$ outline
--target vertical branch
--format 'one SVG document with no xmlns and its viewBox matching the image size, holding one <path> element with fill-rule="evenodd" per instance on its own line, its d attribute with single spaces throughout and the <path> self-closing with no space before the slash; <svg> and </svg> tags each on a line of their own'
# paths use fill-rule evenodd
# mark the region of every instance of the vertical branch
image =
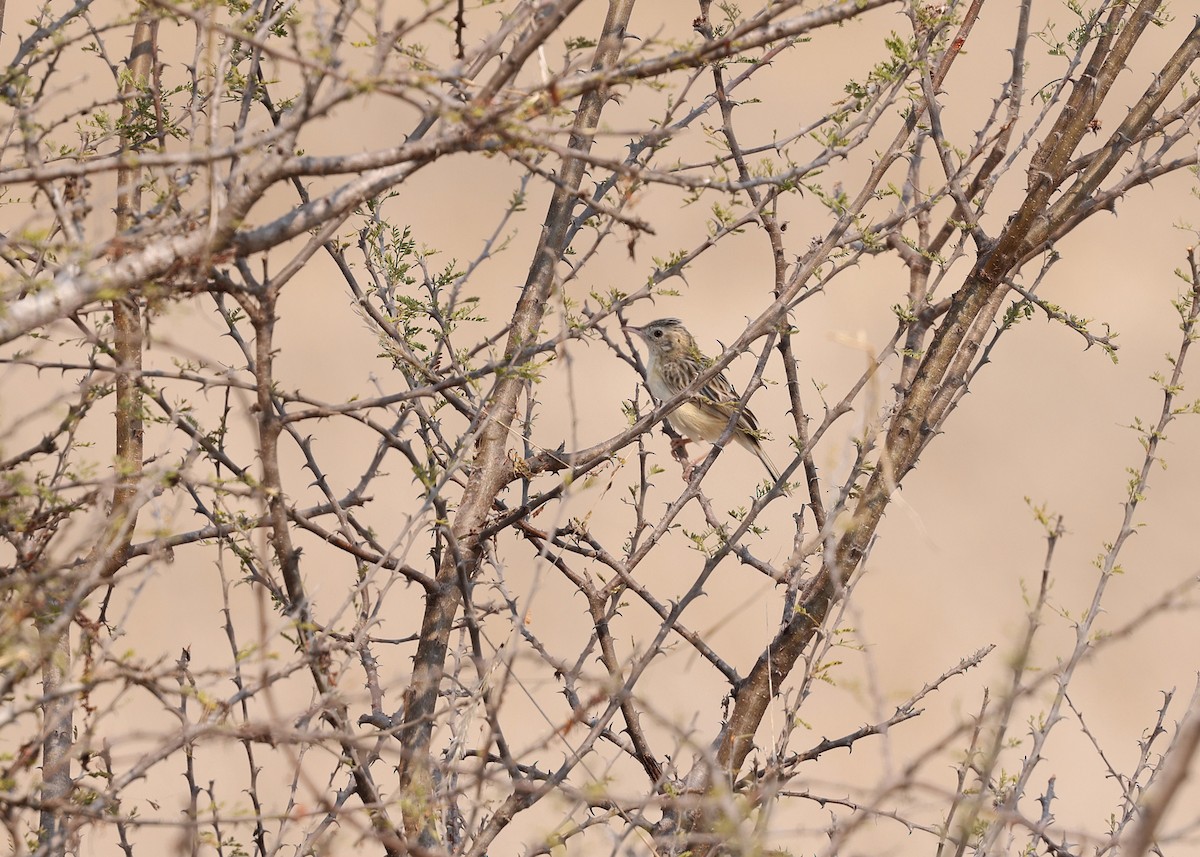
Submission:
<svg viewBox="0 0 1200 857">
<path fill-rule="evenodd" d="M 142 473 L 144 429 L 142 415 L 143 407 L 141 390 L 142 350 L 142 322 L 138 295 L 132 290 L 115 298 L 112 305 L 114 324 L 114 348 L 117 360 L 116 385 L 116 482 L 110 519 L 110 536 L 105 545 L 106 555 L 100 557 L 102 576 L 110 577 L 124 565 L 137 515 L 136 499 Z M 134 152 L 142 148 L 144 136 L 135 136 L 140 90 L 148 85 L 156 59 L 157 21 L 144 11 L 135 26 L 128 68 L 129 74 L 122 91 L 122 149 Z M 133 227 L 141 205 L 140 168 L 126 163 L 117 170 L 118 192 L 116 210 L 117 234 L 124 233 Z"/>
<path fill-rule="evenodd" d="M 300 552 L 292 538 L 279 455 L 279 443 L 283 425 L 277 401 L 274 374 L 274 338 L 279 290 L 288 277 L 280 276 L 265 284 L 257 302 L 244 297 L 240 303 L 250 317 L 255 331 L 254 369 L 258 428 L 258 451 L 262 469 L 262 493 L 271 548 L 280 569 L 287 595 L 286 611 L 295 620 L 297 640 L 323 705 L 321 716 L 334 729 L 353 782 L 353 790 L 367 809 L 373 832 L 389 857 L 397 857 L 405 852 L 405 847 L 387 813 L 378 788 L 369 772 L 370 751 L 359 746 L 352 740 L 346 703 L 338 697 L 328 674 L 328 652 L 323 649 L 312 620 L 311 607 L 300 570 Z M 313 251 L 325 241 L 320 234 L 309 243 Z"/>
<path fill-rule="evenodd" d="M 497 494 L 506 485 L 508 469 L 507 443 L 520 392 L 528 382 L 517 370 L 516 357 L 536 339 L 555 280 L 555 268 L 565 249 L 572 212 L 586 167 L 582 158 L 565 157 L 543 224 L 540 241 L 521 295 L 514 310 L 504 357 L 514 371 L 501 373 L 485 404 L 473 469 L 457 514 L 445 537 L 451 548 L 443 554 L 434 587 L 428 594 L 411 682 L 407 694 L 400 782 L 409 792 L 405 807 L 407 828 L 431 838 L 435 815 L 430 750 L 436 704 L 443 675 L 451 628 L 460 604 L 459 580 L 475 578 L 484 554 L 480 532 Z M 598 71 L 614 65 L 619 58 L 635 0 L 611 0 L 591 69 Z M 579 101 L 568 149 L 585 154 L 590 151 L 607 94 L 603 88 L 587 92 Z"/>
<path fill-rule="evenodd" d="M 62 693 L 61 689 L 68 678 L 71 655 L 69 631 L 54 629 L 57 609 L 63 599 L 50 595 L 38 623 L 42 647 L 43 716 L 44 720 L 42 742 L 42 799 L 44 806 L 40 813 L 39 845 L 49 857 L 61 857 L 66 853 L 67 835 L 65 809 L 68 804 L 71 787 L 70 753 L 73 728 L 74 699 Z"/>
<path fill-rule="evenodd" d="M 142 469 L 143 447 L 142 401 L 139 387 L 142 362 L 141 318 L 136 295 L 128 293 L 113 300 L 116 357 L 115 468 L 116 483 L 105 538 L 101 539 L 93 558 L 102 577 L 111 577 L 126 561 L 136 515 L 136 498 Z M 71 670 L 70 623 L 59 623 L 69 587 L 65 583 L 50 590 L 38 622 L 42 659 L 43 703 L 42 794 L 44 806 L 40 814 L 39 844 L 50 857 L 59 857 L 66 852 L 68 837 L 66 813 L 72 788 L 71 761 L 75 698 L 62 690 Z M 127 136 L 135 116 L 138 89 L 151 75 L 155 54 L 156 21 L 145 10 L 135 25 L 128 64 L 129 78 L 123 87 L 122 148 L 138 148 L 140 141 Z M 118 169 L 117 233 L 130 229 L 140 204 L 139 171 L 135 166 Z"/>
</svg>

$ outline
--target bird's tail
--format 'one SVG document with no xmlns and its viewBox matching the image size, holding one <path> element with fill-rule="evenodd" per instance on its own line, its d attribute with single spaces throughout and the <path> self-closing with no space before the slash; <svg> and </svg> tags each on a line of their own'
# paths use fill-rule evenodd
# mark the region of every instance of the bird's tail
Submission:
<svg viewBox="0 0 1200 857">
<path fill-rule="evenodd" d="M 781 479 L 781 474 L 760 443 L 755 442 L 751 449 L 763 464 L 774 483 L 779 483 Z M 786 486 L 782 486 L 782 494 L 790 496 Z"/>
</svg>

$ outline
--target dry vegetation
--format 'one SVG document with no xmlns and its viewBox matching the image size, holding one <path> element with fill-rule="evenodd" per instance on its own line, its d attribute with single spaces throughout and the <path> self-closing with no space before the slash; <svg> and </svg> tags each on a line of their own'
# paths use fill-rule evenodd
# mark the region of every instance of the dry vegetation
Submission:
<svg viewBox="0 0 1200 857">
<path fill-rule="evenodd" d="M 1200 701 L 1169 693 L 1117 763 L 1069 692 L 1079 672 L 1168 613 L 1194 610 L 1194 553 L 1134 612 L 1104 623 L 1105 601 L 1173 422 L 1197 409 L 1184 389 L 1200 301 L 1194 234 L 1179 231 L 1178 260 L 1146 259 L 1147 279 L 1181 275 L 1175 327 L 1161 328 L 1160 409 L 1135 423 L 1142 446 L 1114 521 L 1082 605 L 1058 603 L 1052 587 L 1063 522 L 1042 506 L 1046 568 L 1027 593 L 1028 618 L 1001 645 L 1004 669 L 920 747 L 896 744 L 885 767 L 847 787 L 834 773 L 847 748 L 890 742 L 993 650 L 943 652 L 944 673 L 864 724 L 856 713 L 823 737 L 808 728 L 809 710 L 848 677 L 838 666 L 855 647 L 855 605 L 882 522 L 921 458 L 935 455 L 956 411 L 996 405 L 967 391 L 1022 322 L 1116 360 L 1116 335 L 1056 301 L 1058 248 L 1136 195 L 1176 200 L 1196 183 L 1200 32 L 1184 3 L 866 0 L 729 4 L 620 0 L 364 2 L 1 2 L 0 75 L 0 371 L 1 811 L 12 853 L 419 854 L 1049 854 L 1055 857 L 1195 853 L 1199 817 L 1182 786 L 1200 739 Z M 623 421 L 598 442 L 564 403 L 598 395 L 595 366 L 644 374 L 644 358 L 621 325 L 681 312 L 687 288 L 730 246 L 764 277 L 720 292 L 728 339 L 707 372 L 679 399 L 655 403 L 627 388 Z M 764 483 L 738 501 L 718 479 L 728 435 L 691 470 L 656 456 L 663 417 L 742 354 L 741 403 L 782 412 L 771 451 L 791 489 Z M 891 320 L 855 379 L 833 383 L 796 357 L 817 305 L 865 268 L 894 275 L 861 310 Z M 1068 725 L 1117 797 L 1080 824 L 1057 821 L 1057 791 L 1073 772 L 1047 759 L 1047 747 Z M 738 653 L 702 604 L 729 568 L 767 589 L 771 620 L 738 618 Z M 854 32 L 846 79 L 831 80 L 816 51 Z M 357 357 L 339 384 L 303 372 L 323 358 Z M 182 649 L 175 628 L 217 627 L 222 644 Z M 662 669 L 692 677 L 684 698 L 663 693 Z M 1068 631 L 1066 645 L 1038 646 L 1048 622 Z M 1187 653 L 1171 653 L 1181 687 L 1194 681 Z M 504 191 L 474 185 L 479 168 L 505 177 Z M 354 334 L 326 335 L 350 306 Z M 1188 214 L 1160 205 L 1160 232 Z M 835 97 L 802 101 L 805 80 Z M 882 700 L 867 658 L 861 682 Z M 1138 254 L 1133 241 L 1098 252 Z"/>
</svg>

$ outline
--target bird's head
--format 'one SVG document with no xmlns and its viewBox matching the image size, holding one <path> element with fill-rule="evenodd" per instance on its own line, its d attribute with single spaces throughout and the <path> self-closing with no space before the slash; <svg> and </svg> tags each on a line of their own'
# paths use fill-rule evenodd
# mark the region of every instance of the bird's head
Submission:
<svg viewBox="0 0 1200 857">
<path fill-rule="evenodd" d="M 678 318 L 663 318 L 651 322 L 641 327 L 626 327 L 622 329 L 639 336 L 646 344 L 652 354 L 663 356 L 689 353 L 695 349 L 694 339 Z"/>
</svg>

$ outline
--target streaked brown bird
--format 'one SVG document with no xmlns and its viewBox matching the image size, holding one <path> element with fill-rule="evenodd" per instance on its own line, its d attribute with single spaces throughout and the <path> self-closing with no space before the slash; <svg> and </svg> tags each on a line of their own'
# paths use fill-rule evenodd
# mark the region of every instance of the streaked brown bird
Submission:
<svg viewBox="0 0 1200 857">
<path fill-rule="evenodd" d="M 654 398 L 661 403 L 672 399 L 714 362 L 700 351 L 693 337 L 678 318 L 663 318 L 649 323 L 642 327 L 627 327 L 623 329 L 640 336 L 648 348 L 647 385 Z M 720 438 L 737 406 L 740 397 L 723 373 L 719 373 L 668 416 L 668 422 L 688 440 L 714 442 Z M 747 406 L 739 413 L 732 437 L 738 444 L 758 457 L 775 483 L 779 481 L 781 475 L 759 442 L 762 436 L 757 419 Z"/>
</svg>

